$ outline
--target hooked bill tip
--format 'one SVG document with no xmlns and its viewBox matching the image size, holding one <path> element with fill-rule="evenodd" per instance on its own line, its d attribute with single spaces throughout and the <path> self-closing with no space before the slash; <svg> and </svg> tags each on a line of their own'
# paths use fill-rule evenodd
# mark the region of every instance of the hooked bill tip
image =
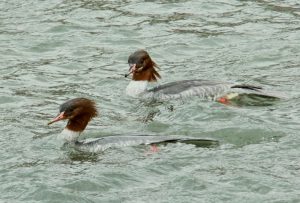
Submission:
<svg viewBox="0 0 300 203">
<path fill-rule="evenodd" d="M 50 121 L 46 124 L 48 125 L 51 125 L 54 121 Z"/>
</svg>

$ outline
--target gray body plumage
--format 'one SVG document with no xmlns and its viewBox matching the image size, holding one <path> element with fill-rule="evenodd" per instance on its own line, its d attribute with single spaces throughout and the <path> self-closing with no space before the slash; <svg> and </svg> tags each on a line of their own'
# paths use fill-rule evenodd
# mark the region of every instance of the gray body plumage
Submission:
<svg viewBox="0 0 300 203">
<path fill-rule="evenodd" d="M 221 82 L 205 80 L 183 80 L 185 81 L 180 81 L 168 83 L 154 88 L 150 89 L 143 93 L 143 97 L 151 98 L 159 100 L 166 100 L 173 99 L 186 98 L 192 96 L 196 96 L 202 99 L 210 99 L 214 100 L 219 97 L 229 92 L 235 84 L 229 83 Z"/>
<path fill-rule="evenodd" d="M 174 143 L 179 142 L 188 144 L 192 144 L 196 146 L 203 147 L 208 147 L 217 145 L 218 141 L 212 139 L 194 138 L 190 138 L 171 136 L 163 136 L 141 135 L 131 135 L 129 136 L 109 136 L 98 138 L 79 141 L 74 142 L 73 144 L 75 148 L 81 151 L 90 152 L 95 153 L 104 151 L 110 148 L 117 148 L 129 146 L 144 145 L 155 144 Z"/>
</svg>

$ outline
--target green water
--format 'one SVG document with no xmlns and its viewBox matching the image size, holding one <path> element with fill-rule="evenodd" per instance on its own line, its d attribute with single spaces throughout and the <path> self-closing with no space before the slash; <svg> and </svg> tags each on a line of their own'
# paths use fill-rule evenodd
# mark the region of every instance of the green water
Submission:
<svg viewBox="0 0 300 203">
<path fill-rule="evenodd" d="M 0 5 L 0 78 L 0 202 L 194 202 L 300 202 L 300 144 L 299 133 L 300 111 L 300 3 L 295 0 L 276 1 L 269 0 L 247 1 L 211 1 L 193 0 L 133 1 L 61 0 L 43 1 L 39 0 L 15 1 L 1 0 Z M 127 60 L 128 55 L 139 48 L 145 48 L 160 67 L 161 83 L 184 79 L 202 78 L 253 84 L 286 94 L 287 98 L 270 106 L 231 107 L 211 102 L 200 101 L 196 98 L 186 101 L 174 101 L 159 105 L 150 105 L 126 96 L 124 90 L 129 81 L 124 75 L 128 69 Z M 67 100 L 79 96 L 94 99 L 100 110 L 100 116 L 91 122 L 83 137 L 95 137 L 105 135 L 137 133 L 202 137 L 209 137 L 220 141 L 220 146 L 213 148 L 199 148 L 184 144 L 171 144 L 161 147 L 159 153 L 147 154 L 148 147 L 130 147 L 119 149 L 112 149 L 98 155 L 80 154 L 64 149 L 56 137 L 64 126 L 64 122 L 48 127 L 46 123 L 58 113 L 58 105 Z"/>
</svg>

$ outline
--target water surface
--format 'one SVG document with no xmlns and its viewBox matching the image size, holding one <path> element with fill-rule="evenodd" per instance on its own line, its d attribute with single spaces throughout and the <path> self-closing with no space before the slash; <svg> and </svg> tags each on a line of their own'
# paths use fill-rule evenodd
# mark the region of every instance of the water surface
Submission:
<svg viewBox="0 0 300 203">
<path fill-rule="evenodd" d="M 39 0 L 0 1 L 0 150 L 1 202 L 300 202 L 299 130 L 300 103 L 300 3 L 294 0 L 276 1 L 269 0 L 243 1 L 165 0 L 161 1 L 141 0 L 130 1 L 64 0 L 43 1 Z M 140 48 L 146 49 L 161 68 L 162 83 L 184 79 L 201 78 L 254 84 L 286 94 L 288 98 L 271 106 L 253 107 L 230 107 L 211 102 L 200 101 L 196 98 L 188 101 L 178 101 L 154 106 L 126 97 L 124 90 L 129 81 L 122 76 L 128 70 L 127 61 L 129 54 Z M 105 135 L 137 133 L 202 137 L 209 137 L 220 140 L 221 146 L 214 148 L 196 148 L 192 145 L 176 144 L 162 146 L 159 153 L 146 155 L 147 147 L 131 147 L 120 149 L 113 149 L 97 155 L 81 154 L 64 149 L 56 136 L 66 124 L 62 123 L 47 127 L 46 122 L 57 114 L 59 104 L 74 97 L 89 97 L 97 102 L 101 117 L 94 119 L 85 133 L 84 137 L 96 137 Z M 170 105 L 175 108 L 171 112 Z"/>
</svg>

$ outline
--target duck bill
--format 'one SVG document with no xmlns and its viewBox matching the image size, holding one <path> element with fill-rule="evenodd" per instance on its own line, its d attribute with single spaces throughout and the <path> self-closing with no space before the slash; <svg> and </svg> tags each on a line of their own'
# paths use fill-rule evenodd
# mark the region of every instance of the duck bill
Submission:
<svg viewBox="0 0 300 203">
<path fill-rule="evenodd" d="M 61 120 L 66 119 L 65 114 L 65 112 L 61 112 L 58 116 L 53 119 L 52 121 L 48 122 L 48 125 L 52 125 L 50 124 L 57 122 Z"/>
<path fill-rule="evenodd" d="M 125 77 L 127 77 L 136 71 L 136 64 L 129 64 L 130 68 L 129 67 L 129 71 L 126 75 L 125 73 Z"/>
</svg>

